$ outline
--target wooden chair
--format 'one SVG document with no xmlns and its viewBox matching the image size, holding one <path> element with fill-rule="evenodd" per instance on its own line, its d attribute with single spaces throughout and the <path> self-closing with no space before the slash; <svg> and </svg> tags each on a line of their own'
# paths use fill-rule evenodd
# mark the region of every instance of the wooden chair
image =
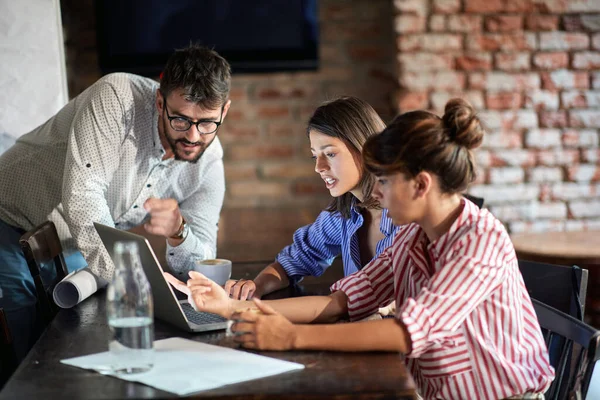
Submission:
<svg viewBox="0 0 600 400">
<path fill-rule="evenodd" d="M 531 299 L 539 321 L 546 344 L 550 352 L 550 359 L 556 362 L 551 362 L 556 372 L 556 377 L 546 394 L 546 399 L 585 399 L 587 394 L 595 364 L 600 357 L 600 331 L 569 315 L 545 304 L 535 299 Z M 564 342 L 560 347 L 553 344 L 556 340 Z"/>
<path fill-rule="evenodd" d="M 13 345 L 13 341 L 12 337 L 3 308 L 0 308 L 0 387 L 2 387 L 10 377 L 15 370 L 18 364 L 16 353 Z"/>
<path fill-rule="evenodd" d="M 37 305 L 44 327 L 50 322 L 58 311 L 58 307 L 53 300 L 52 293 L 54 286 L 68 274 L 68 272 L 62 252 L 62 248 L 54 223 L 49 220 L 22 235 L 20 239 L 20 244 L 35 284 L 37 299 Z M 55 271 L 55 277 L 45 282 L 43 277 L 42 270 L 53 267 Z"/>
<path fill-rule="evenodd" d="M 531 298 L 536 299 L 547 305 L 572 316 L 582 321 L 584 315 L 588 281 L 588 270 L 574 266 L 570 267 L 566 266 L 542 263 L 524 260 L 518 260 L 519 267 L 523 277 L 525 285 Z"/>
</svg>

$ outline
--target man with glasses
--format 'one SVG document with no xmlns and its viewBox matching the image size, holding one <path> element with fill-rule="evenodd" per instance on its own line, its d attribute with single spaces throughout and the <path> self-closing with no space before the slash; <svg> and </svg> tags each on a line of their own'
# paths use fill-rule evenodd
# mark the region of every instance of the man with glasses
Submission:
<svg viewBox="0 0 600 400">
<path fill-rule="evenodd" d="M 173 52 L 161 76 L 160 83 L 137 75 L 118 73 L 105 76 L 70 102 L 52 118 L 31 132 L 22 136 L 13 147 L 0 156 L 0 280 L 0 306 L 5 310 L 19 356 L 23 356 L 35 339 L 35 287 L 17 240 L 23 233 L 49 219 L 55 223 L 65 251 L 70 272 L 86 266 L 100 279 L 110 280 L 113 272 L 112 262 L 93 227 L 93 222 L 163 237 L 166 243 L 166 259 L 173 271 L 183 279 L 195 259 L 215 258 L 216 254 L 217 225 L 225 190 L 222 148 L 216 133 L 229 111 L 230 65 L 215 51 L 195 45 Z"/>
</svg>

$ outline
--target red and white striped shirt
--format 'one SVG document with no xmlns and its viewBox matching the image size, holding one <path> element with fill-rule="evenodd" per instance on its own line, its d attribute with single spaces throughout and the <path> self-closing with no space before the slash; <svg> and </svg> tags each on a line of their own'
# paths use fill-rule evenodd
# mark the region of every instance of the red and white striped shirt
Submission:
<svg viewBox="0 0 600 400">
<path fill-rule="evenodd" d="M 348 298 L 348 312 L 352 320 L 364 318 L 395 299 L 397 305 L 396 318 L 402 321 L 406 327 L 412 343 L 412 351 L 407 356 L 407 363 L 423 397 L 427 399 L 499 399 L 526 393 L 544 393 L 554 379 L 554 371 L 549 362 L 547 350 L 536 315 L 519 270 L 514 248 L 503 225 L 487 210 L 481 210 L 471 202 L 463 200 L 463 210 L 448 232 L 432 243 L 428 242 L 427 236 L 417 224 L 406 225 L 397 234 L 391 247 L 361 270 L 335 283 L 331 289 L 344 291 Z"/>
</svg>

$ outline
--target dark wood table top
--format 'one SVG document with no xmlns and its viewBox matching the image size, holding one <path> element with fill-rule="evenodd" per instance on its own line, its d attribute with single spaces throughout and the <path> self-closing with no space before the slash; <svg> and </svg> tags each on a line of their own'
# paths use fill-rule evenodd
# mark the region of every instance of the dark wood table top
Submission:
<svg viewBox="0 0 600 400">
<path fill-rule="evenodd" d="M 105 309 L 105 292 L 101 291 L 72 309 L 61 310 L 0 393 L 0 400 L 7 399 L 159 399 L 176 398 L 174 394 L 136 383 L 129 382 L 90 371 L 61 364 L 62 359 L 106 351 L 109 334 Z M 290 352 L 259 352 L 267 356 L 304 364 L 306 368 L 302 370 L 226 386 L 194 394 L 192 398 L 249 399 L 412 399 L 415 395 L 415 385 L 400 355 L 396 353 L 341 353 L 318 351 L 294 351 Z M 195 334 L 186 333 L 156 319 L 155 324 L 155 340 L 176 336 L 221 346 L 236 347 L 230 338 L 226 338 L 223 331 Z M 286 289 L 272 294 L 273 298 L 328 293 L 329 284 L 314 279 L 299 287 Z M 259 268 L 262 264 L 238 265 L 238 275 L 246 266 L 251 270 Z"/>
</svg>

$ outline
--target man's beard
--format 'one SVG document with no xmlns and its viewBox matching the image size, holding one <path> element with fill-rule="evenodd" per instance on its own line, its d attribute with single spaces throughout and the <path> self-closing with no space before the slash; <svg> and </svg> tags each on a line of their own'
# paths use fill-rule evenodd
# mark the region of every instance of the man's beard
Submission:
<svg viewBox="0 0 600 400">
<path fill-rule="evenodd" d="M 174 139 L 169 135 L 169 131 L 165 121 L 163 119 L 163 125 L 165 136 L 170 148 L 174 155 L 175 160 L 184 161 L 192 163 L 197 163 L 200 158 L 206 150 L 212 143 L 216 139 L 216 134 L 210 142 L 206 144 L 199 142 L 194 143 L 189 141 L 185 139 Z M 179 142 L 187 144 L 198 145 L 200 150 L 196 156 L 192 160 L 181 157 L 177 145 Z M 189 129 L 196 129 L 196 127 L 192 127 Z"/>
</svg>

